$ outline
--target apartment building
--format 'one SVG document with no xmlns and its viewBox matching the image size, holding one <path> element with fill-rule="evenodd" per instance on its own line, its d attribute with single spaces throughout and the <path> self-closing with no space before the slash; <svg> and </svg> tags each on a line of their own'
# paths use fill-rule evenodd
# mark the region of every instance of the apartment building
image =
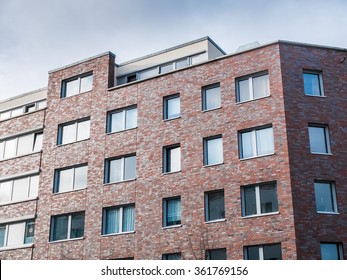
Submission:
<svg viewBox="0 0 347 280">
<path fill-rule="evenodd" d="M 0 102 L 0 259 L 7 259 L 305 259 L 346 259 L 347 233 L 346 141 L 347 75 L 346 49 L 283 41 L 250 46 L 228 55 L 208 37 L 200 39 L 120 64 L 115 63 L 115 55 L 109 52 L 51 71 L 47 88 Z"/>
</svg>

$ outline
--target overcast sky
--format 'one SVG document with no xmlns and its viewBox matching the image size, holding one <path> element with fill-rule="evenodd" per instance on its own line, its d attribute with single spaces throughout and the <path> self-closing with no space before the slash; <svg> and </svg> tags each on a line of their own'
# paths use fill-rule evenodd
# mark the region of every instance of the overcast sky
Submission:
<svg viewBox="0 0 347 280">
<path fill-rule="evenodd" d="M 0 0 L 0 100 L 47 86 L 48 71 L 109 50 L 117 55 L 115 62 L 119 63 L 209 35 L 225 52 L 232 53 L 241 45 L 257 41 L 262 44 L 280 39 L 347 48 L 347 0 Z"/>
</svg>

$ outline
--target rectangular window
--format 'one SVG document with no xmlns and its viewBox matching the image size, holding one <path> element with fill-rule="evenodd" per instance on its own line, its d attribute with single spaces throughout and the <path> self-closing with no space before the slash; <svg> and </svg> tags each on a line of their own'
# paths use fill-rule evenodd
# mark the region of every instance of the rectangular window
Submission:
<svg viewBox="0 0 347 280">
<path fill-rule="evenodd" d="M 273 127 L 268 127 L 266 128 L 261 128 L 239 132 L 239 141 L 240 157 L 241 159 L 255 157 L 264 155 L 268 155 L 274 153 L 274 148 Z"/>
<path fill-rule="evenodd" d="M 167 254 L 163 254 L 162 256 L 162 260 L 181 260 L 181 253 L 171 253 Z"/>
<path fill-rule="evenodd" d="M 217 190 L 219 191 L 215 191 L 205 192 L 205 221 L 207 222 L 212 221 L 221 220 L 225 218 L 225 211 L 224 194 L 224 190 Z"/>
<path fill-rule="evenodd" d="M 269 80 L 269 76 L 268 74 L 261 73 L 243 78 L 238 78 L 236 81 L 237 102 L 241 102 L 258 99 L 264 97 L 269 96 L 270 94 Z"/>
<path fill-rule="evenodd" d="M 222 249 L 214 249 L 206 250 L 205 255 L 205 259 L 208 260 L 226 260 L 227 258 L 226 249 L 224 248 L 220 248 Z"/>
<path fill-rule="evenodd" d="M 167 227 L 181 224 L 181 198 L 179 197 L 176 197 L 172 198 L 167 198 L 163 200 L 163 227 Z"/>
<path fill-rule="evenodd" d="M 336 193 L 335 184 L 331 182 L 316 182 L 314 183 L 315 195 L 316 205 L 316 209 L 318 213 L 336 213 L 338 212 L 337 205 Z"/>
<path fill-rule="evenodd" d="M 259 215 L 278 212 L 278 205 L 277 190 L 276 183 L 265 183 L 265 184 L 249 186 L 245 186 L 241 188 L 242 196 L 242 213 L 243 217 L 252 216 L 257 216 Z"/>
<path fill-rule="evenodd" d="M 164 120 L 167 120 L 175 118 L 180 117 L 180 96 L 179 94 L 175 94 L 170 96 L 164 97 Z"/>
<path fill-rule="evenodd" d="M 22 115 L 23 114 L 32 112 L 46 107 L 46 100 L 42 100 L 34 103 L 28 104 L 27 104 L 23 106 L 6 111 L 0 113 L 0 121 Z"/>
<path fill-rule="evenodd" d="M 320 246 L 321 252 L 321 256 L 322 260 L 343 260 L 343 248 L 341 243 L 321 243 Z"/>
<path fill-rule="evenodd" d="M 63 81 L 62 86 L 62 91 L 61 98 L 63 98 L 76 95 L 80 93 L 86 92 L 92 90 L 93 78 L 93 74 L 89 73 L 80 76 L 69 79 Z"/>
<path fill-rule="evenodd" d="M 73 122 L 65 124 L 59 125 L 58 134 L 58 145 L 62 145 L 71 143 L 84 140 L 89 139 L 90 135 L 90 119 L 82 119 L 84 120 L 80 120 Z"/>
<path fill-rule="evenodd" d="M 129 155 L 131 156 L 122 157 L 111 159 L 107 159 L 105 163 L 105 183 L 111 183 L 134 179 L 136 178 L 136 155 Z"/>
<path fill-rule="evenodd" d="M 309 137 L 311 154 L 312 153 L 327 154 L 331 154 L 330 147 L 330 143 L 329 136 L 328 127 L 324 125 L 309 124 L 308 128 L 309 132 Z"/>
<path fill-rule="evenodd" d="M 303 71 L 304 91 L 305 95 L 314 96 L 324 96 L 323 84 L 322 77 L 322 73 L 317 71 L 313 71 L 305 70 Z"/>
<path fill-rule="evenodd" d="M 76 190 L 83 189 L 87 187 L 87 182 L 88 166 L 86 165 L 80 165 L 82 166 L 68 167 L 70 168 L 59 169 L 55 171 L 54 184 L 54 193 L 59 193 L 71 191 Z"/>
<path fill-rule="evenodd" d="M 0 248 L 13 247 L 20 246 L 26 244 L 30 244 L 34 242 L 34 236 L 35 224 L 33 220 L 29 220 L 29 221 L 20 222 L 8 224 L 4 224 L 0 225 Z"/>
<path fill-rule="evenodd" d="M 282 260 L 281 245 L 282 244 L 270 244 L 266 245 L 248 246 L 244 247 L 244 259 L 247 260 Z"/>
<path fill-rule="evenodd" d="M 135 214 L 135 205 L 125 205 L 127 206 L 114 207 L 104 208 L 103 213 L 103 223 L 102 234 L 104 235 L 117 233 L 134 232 Z"/>
<path fill-rule="evenodd" d="M 221 107 L 221 100 L 220 87 L 220 83 L 208 86 L 202 88 L 202 109 L 203 111 L 215 109 Z"/>
<path fill-rule="evenodd" d="M 176 144 L 176 145 L 164 147 L 163 150 L 163 173 L 176 172 L 181 170 L 181 153 L 179 144 Z"/>
<path fill-rule="evenodd" d="M 204 165 L 211 165 L 223 163 L 223 145 L 222 136 L 220 135 L 221 136 L 217 136 L 206 138 L 204 140 Z"/>
<path fill-rule="evenodd" d="M 85 216 L 84 212 L 79 212 L 77 213 L 68 214 L 62 215 L 52 216 L 51 219 L 50 237 L 50 241 L 55 241 L 72 239 L 84 237 L 84 222 Z"/>
<path fill-rule="evenodd" d="M 0 182 L 0 203 L 6 203 L 26 200 L 28 199 L 37 198 L 38 194 L 39 175 L 34 175 L 36 176 L 32 176 L 21 178 L 15 179 L 13 180 Z"/>
<path fill-rule="evenodd" d="M 127 108 L 114 111 L 108 113 L 107 128 L 107 133 L 109 133 L 116 132 L 133 128 L 137 128 L 137 108 L 135 107 L 131 107 Z"/>
</svg>

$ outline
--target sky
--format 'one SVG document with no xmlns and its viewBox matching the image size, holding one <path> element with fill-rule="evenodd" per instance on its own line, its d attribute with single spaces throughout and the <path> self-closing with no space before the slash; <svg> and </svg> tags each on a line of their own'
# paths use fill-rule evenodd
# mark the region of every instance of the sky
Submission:
<svg viewBox="0 0 347 280">
<path fill-rule="evenodd" d="M 239 46 L 257 41 L 262 44 L 278 40 L 285 40 L 347 48 L 347 0 L 29 0 L 0 0 L 0 101 L 8 98 L 47 86 L 49 71 L 77 61 L 109 51 L 116 53 L 116 63 L 120 63 L 206 36 L 210 36 L 226 53 L 234 53 Z"/>
</svg>

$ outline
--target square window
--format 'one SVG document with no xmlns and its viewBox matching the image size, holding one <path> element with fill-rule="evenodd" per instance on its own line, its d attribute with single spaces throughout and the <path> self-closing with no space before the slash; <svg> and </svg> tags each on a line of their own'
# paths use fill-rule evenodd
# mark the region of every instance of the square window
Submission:
<svg viewBox="0 0 347 280">
<path fill-rule="evenodd" d="M 56 170 L 55 174 L 54 183 L 54 193 L 59 193 L 76 190 L 83 189 L 87 187 L 87 182 L 88 166 L 86 165 L 80 165 L 82 166 L 78 166 L 72 167 Z"/>
<path fill-rule="evenodd" d="M 80 76 L 65 80 L 62 83 L 62 89 L 61 98 L 63 98 L 76 95 L 85 92 L 90 91 L 92 90 L 93 78 L 93 74 L 91 73 L 87 73 L 89 74 L 84 74 Z"/>
<path fill-rule="evenodd" d="M 162 260 L 181 260 L 181 253 L 171 253 L 167 254 L 163 254 L 162 256 Z"/>
<path fill-rule="evenodd" d="M 225 260 L 227 259 L 226 250 L 225 248 L 220 248 L 222 249 L 216 249 L 206 250 L 206 254 L 205 259 L 208 260 Z"/>
<path fill-rule="evenodd" d="M 214 84 L 216 85 L 213 85 L 205 87 L 202 88 L 202 101 L 203 111 L 215 109 L 221 107 L 221 102 L 220 85 L 218 84 Z"/>
<path fill-rule="evenodd" d="M 111 159 L 107 159 L 105 163 L 105 183 L 111 183 L 134 179 L 136 178 L 136 155 L 129 155 L 131 156 L 122 157 Z"/>
<path fill-rule="evenodd" d="M 244 247 L 244 259 L 247 260 L 282 260 L 281 245 L 282 244 L 269 244 L 265 245 L 249 246 Z"/>
<path fill-rule="evenodd" d="M 164 147 L 163 150 L 163 173 L 176 172 L 181 170 L 181 157 L 180 146 L 176 144 L 176 145 Z"/>
<path fill-rule="evenodd" d="M 318 213 L 337 213 L 338 211 L 337 207 L 336 192 L 334 183 L 330 182 L 315 182 L 314 185 L 315 193 L 316 209 Z"/>
<path fill-rule="evenodd" d="M 170 96 L 164 97 L 164 120 L 167 120 L 180 117 L 180 95 L 178 94 L 174 95 L 172 95 Z"/>
<path fill-rule="evenodd" d="M 330 154 L 330 143 L 329 136 L 328 127 L 323 125 L 309 125 L 308 128 L 309 132 L 309 136 L 310 146 L 311 153 L 328 154 Z"/>
<path fill-rule="evenodd" d="M 322 78 L 322 74 L 321 72 L 313 71 L 306 71 L 306 69 L 303 73 L 304 89 L 304 91 L 305 95 L 314 96 L 324 96 L 323 85 Z"/>
<path fill-rule="evenodd" d="M 137 127 L 137 108 L 135 107 L 129 107 L 129 108 L 113 111 L 108 113 L 107 128 L 107 133 L 109 133 L 121 131 Z"/>
<path fill-rule="evenodd" d="M 205 192 L 205 218 L 206 222 L 218 220 L 221 220 L 225 218 L 225 211 L 224 194 L 224 190 L 219 190 L 217 191 Z"/>
<path fill-rule="evenodd" d="M 260 73 L 261 74 L 257 74 L 243 78 L 239 78 L 236 80 L 236 84 L 237 102 L 241 102 L 258 99 L 264 97 L 269 96 L 270 94 L 269 80 L 269 76 L 268 74 Z"/>
<path fill-rule="evenodd" d="M 321 252 L 321 256 L 322 260 L 343 260 L 343 248 L 341 243 L 321 243 L 320 246 Z"/>
<path fill-rule="evenodd" d="M 84 140 L 89 139 L 90 135 L 90 120 L 88 119 L 82 119 L 84 120 L 80 120 L 70 123 L 59 125 L 58 132 L 58 145 L 62 145 L 71 143 Z"/>
<path fill-rule="evenodd" d="M 85 216 L 83 212 L 76 213 L 63 215 L 51 216 L 51 226 L 50 241 L 57 241 L 62 240 L 79 238 L 83 237 L 84 233 L 84 220 Z"/>
<path fill-rule="evenodd" d="M 179 197 L 176 197 L 172 198 L 167 198 L 163 200 L 163 227 L 167 227 L 181 224 L 181 198 Z"/>
<path fill-rule="evenodd" d="M 211 165 L 223 163 L 223 145 L 222 136 L 214 136 L 216 137 L 212 137 L 206 138 L 204 140 L 204 165 Z"/>
</svg>

